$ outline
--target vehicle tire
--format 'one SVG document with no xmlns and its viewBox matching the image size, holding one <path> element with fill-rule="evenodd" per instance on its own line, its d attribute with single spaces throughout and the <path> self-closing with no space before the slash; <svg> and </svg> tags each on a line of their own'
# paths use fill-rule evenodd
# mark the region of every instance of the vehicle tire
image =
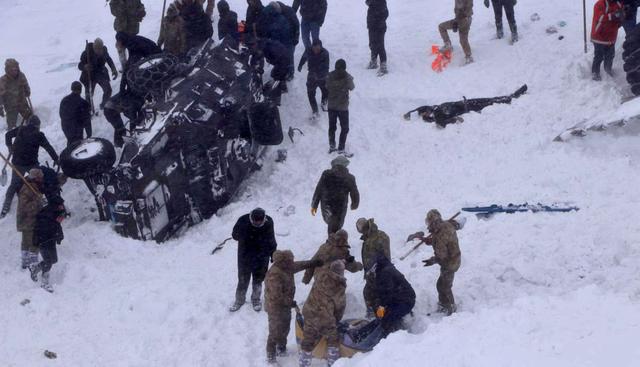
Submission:
<svg viewBox="0 0 640 367">
<path fill-rule="evenodd" d="M 136 63 L 127 71 L 126 76 L 130 87 L 138 94 L 143 96 L 148 94 L 157 95 L 162 94 L 166 89 L 170 81 L 175 77 L 179 60 L 176 56 L 167 54 L 157 54 L 141 60 Z"/>
<path fill-rule="evenodd" d="M 631 90 L 634 95 L 640 95 L 640 28 L 637 28 L 627 36 L 623 44 L 623 68 L 626 73 L 626 81 L 632 86 Z"/>
<path fill-rule="evenodd" d="M 62 170 L 66 176 L 77 179 L 83 179 L 98 174 L 104 173 L 110 171 L 116 160 L 116 153 L 113 144 L 106 139 L 98 138 L 89 138 L 74 143 L 70 146 L 63 150 L 60 156 L 60 165 Z"/>
</svg>

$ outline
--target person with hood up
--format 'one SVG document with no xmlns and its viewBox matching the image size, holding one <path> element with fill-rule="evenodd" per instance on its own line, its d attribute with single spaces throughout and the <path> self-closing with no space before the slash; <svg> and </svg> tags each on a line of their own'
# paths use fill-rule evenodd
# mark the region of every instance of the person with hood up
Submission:
<svg viewBox="0 0 640 367">
<path fill-rule="evenodd" d="M 376 306 L 376 296 L 374 279 L 369 275 L 374 274 L 369 272 L 381 256 L 391 260 L 390 247 L 390 240 L 387 234 L 383 231 L 379 229 L 373 218 L 368 219 L 364 218 L 359 218 L 356 223 L 356 228 L 358 232 L 362 234 L 361 239 L 363 241 L 361 253 L 365 276 L 365 286 L 363 290 L 363 294 L 367 311 L 367 317 L 373 317 Z"/>
<path fill-rule="evenodd" d="M 227 36 L 234 40 L 236 47 L 239 43 L 240 39 L 240 35 L 238 29 L 238 22 L 237 13 L 230 10 L 229 4 L 224 0 L 220 0 L 217 5 L 218 10 L 220 17 L 218 23 L 218 36 L 221 41 Z"/>
<path fill-rule="evenodd" d="M 58 162 L 58 155 L 45 136 L 40 130 L 40 121 L 39 117 L 35 115 L 31 115 L 25 125 L 9 131 L 5 134 L 5 142 L 11 153 L 13 154 L 12 163 L 15 169 L 23 175 L 32 168 L 39 166 L 38 156 L 39 148 L 44 148 L 56 165 Z M 6 216 L 10 210 L 13 199 L 16 193 L 18 193 L 23 184 L 21 178 L 13 171 L 9 186 L 6 191 L 5 198 L 0 216 L 1 219 Z"/>
<path fill-rule="evenodd" d="M 11 58 L 5 61 L 5 75 L 0 78 L 0 117 L 5 117 L 7 124 L 7 131 L 17 127 L 17 117 L 19 113 L 25 121 L 32 113 L 28 102 L 31 92 L 30 87 L 25 74 L 21 72 L 18 61 Z"/>
<path fill-rule="evenodd" d="M 345 264 L 343 260 L 335 260 L 327 265 L 328 269 L 317 275 L 309 295 L 303 307 L 302 313 L 304 318 L 303 337 L 299 354 L 299 367 L 310 367 L 312 359 L 312 351 L 320 340 L 324 337 L 327 341 L 327 366 L 331 366 L 340 358 L 339 344 L 338 323 L 343 317 L 346 305 L 346 280 L 344 276 Z"/>
<path fill-rule="evenodd" d="M 269 332 L 266 347 L 267 359 L 269 363 L 276 363 L 276 356 L 282 356 L 286 354 L 287 337 L 290 331 L 291 317 L 291 309 L 297 306 L 294 299 L 296 290 L 295 283 L 294 274 L 308 268 L 322 266 L 323 264 L 321 260 L 306 261 L 294 261 L 294 256 L 292 252 L 288 250 L 283 251 L 277 250 L 272 255 L 273 263 L 266 275 L 265 280 L 265 310 L 268 315 Z"/>
<path fill-rule="evenodd" d="M 351 210 L 355 210 L 359 207 L 360 197 L 355 178 L 349 171 L 347 167 L 350 162 L 346 157 L 340 155 L 331 161 L 331 169 L 325 170 L 322 174 L 315 189 L 311 205 L 311 215 L 316 216 L 318 205 L 320 205 L 323 219 L 328 226 L 328 234 L 334 233 L 343 227 L 347 209 L 349 197 L 351 198 Z"/>
<path fill-rule="evenodd" d="M 329 128 L 328 132 L 329 140 L 329 153 L 336 151 L 335 136 L 338 119 L 340 122 L 340 130 L 341 128 L 337 150 L 339 154 L 345 153 L 345 147 L 348 131 L 349 133 L 349 92 L 355 88 L 353 78 L 347 71 L 346 60 L 340 59 L 335 62 L 335 70 L 329 73 L 326 81 L 326 85 L 328 92 L 328 106 Z"/>
<path fill-rule="evenodd" d="M 203 43 L 212 38 L 214 32 L 211 18 L 206 13 L 202 6 L 199 2 L 193 0 L 183 1 L 183 5 L 179 10 L 180 16 L 184 19 L 186 38 L 186 50 L 201 46 Z"/>
</svg>

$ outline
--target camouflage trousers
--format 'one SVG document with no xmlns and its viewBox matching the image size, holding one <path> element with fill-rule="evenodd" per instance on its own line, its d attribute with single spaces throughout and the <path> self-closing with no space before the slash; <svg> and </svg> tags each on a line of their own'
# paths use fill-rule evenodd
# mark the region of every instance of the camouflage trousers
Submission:
<svg viewBox="0 0 640 367">
<path fill-rule="evenodd" d="M 454 25 L 457 24 L 461 46 L 466 56 L 471 56 L 471 49 L 468 38 L 469 33 L 472 20 L 472 18 L 470 17 L 460 21 L 454 19 L 444 22 L 439 25 L 439 31 L 444 43 L 450 45 L 451 41 L 448 34 L 448 29 L 454 29 Z"/>
<path fill-rule="evenodd" d="M 21 251 L 27 251 L 31 253 L 38 253 L 39 249 L 34 243 L 34 232 L 32 231 L 22 231 Z"/>
<path fill-rule="evenodd" d="M 14 108 L 10 108 L 5 106 L 6 119 L 7 127 L 7 131 L 16 128 L 18 125 L 18 115 L 19 113 L 24 121 L 31 115 L 31 111 L 25 103 Z"/>
<path fill-rule="evenodd" d="M 322 338 L 322 337 L 326 337 L 328 347 L 339 347 L 339 339 L 337 327 L 335 323 L 331 323 L 326 325 L 315 325 L 305 320 L 303 331 L 304 337 L 301 343 L 301 349 L 306 352 L 312 352 L 315 347 Z"/>
<path fill-rule="evenodd" d="M 440 275 L 437 281 L 436 287 L 438 292 L 439 304 L 445 307 L 451 307 L 456 304 L 452 290 L 455 272 L 441 267 L 440 271 Z"/>
<path fill-rule="evenodd" d="M 276 349 L 282 350 L 286 348 L 288 335 L 290 331 L 291 317 L 291 308 L 284 308 L 273 312 L 268 312 L 268 335 L 266 347 L 267 356 L 275 356 L 276 352 Z"/>
</svg>

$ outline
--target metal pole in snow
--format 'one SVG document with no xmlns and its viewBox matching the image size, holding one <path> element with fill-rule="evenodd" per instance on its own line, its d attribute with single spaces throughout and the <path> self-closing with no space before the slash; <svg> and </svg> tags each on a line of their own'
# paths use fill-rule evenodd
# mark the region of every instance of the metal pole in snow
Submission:
<svg viewBox="0 0 640 367">
<path fill-rule="evenodd" d="M 587 32 L 586 13 L 586 0 L 583 0 L 583 22 L 584 42 L 584 52 L 585 54 L 588 52 L 587 45 Z"/>
</svg>

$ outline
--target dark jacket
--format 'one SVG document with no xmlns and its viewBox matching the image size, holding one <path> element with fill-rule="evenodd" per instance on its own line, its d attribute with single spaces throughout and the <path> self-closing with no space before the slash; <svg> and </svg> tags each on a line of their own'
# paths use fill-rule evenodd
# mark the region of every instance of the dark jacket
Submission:
<svg viewBox="0 0 640 367">
<path fill-rule="evenodd" d="M 40 147 L 44 148 L 54 161 L 58 162 L 58 156 L 56 152 L 50 144 L 44 134 L 37 127 L 29 125 L 25 125 L 8 131 L 5 135 L 5 144 L 12 149 L 13 153 L 12 163 L 19 166 L 38 166 L 38 152 Z"/>
<path fill-rule="evenodd" d="M 352 76 L 348 72 L 341 70 L 333 70 L 327 77 L 326 85 L 328 92 L 328 109 L 338 111 L 347 111 L 349 107 L 349 91 L 353 90 L 355 87 Z"/>
<path fill-rule="evenodd" d="M 347 207 L 348 197 L 351 196 L 352 206 L 355 210 L 358 207 L 360 198 L 355 178 L 352 174 L 350 174 L 347 168 L 342 166 L 336 166 L 324 171 L 316 187 L 313 197 L 311 207 L 317 209 L 320 202 L 322 202 L 323 207 L 328 207 L 337 210 Z"/>
<path fill-rule="evenodd" d="M 257 263 L 269 259 L 277 247 L 274 230 L 274 224 L 272 218 L 267 216 L 264 224 L 261 228 L 253 226 L 250 221 L 250 215 L 247 214 L 240 217 L 234 227 L 232 232 L 232 236 L 238 243 L 238 263 L 250 264 Z"/>
<path fill-rule="evenodd" d="M 61 120 L 62 129 L 66 134 L 76 136 L 82 136 L 82 131 L 86 129 L 87 136 L 90 137 L 92 133 L 91 122 L 90 104 L 77 93 L 72 92 L 72 93 L 63 98 L 60 104 L 59 113 Z"/>
<path fill-rule="evenodd" d="M 277 12 L 274 7 L 270 6 L 264 8 L 257 24 L 257 33 L 259 37 L 266 38 L 277 41 L 286 46 L 293 45 L 293 40 L 291 36 L 290 25 L 286 18 L 282 14 Z"/>
<path fill-rule="evenodd" d="M 261 3 L 256 6 L 251 6 L 251 5 L 247 7 L 245 25 L 245 33 L 253 34 L 254 30 L 254 24 L 257 28 L 263 9 L 264 11 L 264 7 Z"/>
<path fill-rule="evenodd" d="M 162 51 L 156 43 L 149 39 L 138 35 L 131 35 L 124 33 L 119 33 L 115 36 L 121 40 L 122 45 L 126 48 L 129 54 L 128 60 L 128 64 L 131 65 L 140 60 L 155 54 L 161 53 Z"/>
<path fill-rule="evenodd" d="M 292 7 L 288 6 L 282 2 L 278 1 L 281 9 L 281 13 L 285 18 L 289 24 L 290 36 L 293 45 L 297 45 L 299 43 L 300 33 L 300 23 L 295 11 L 294 11 Z"/>
<path fill-rule="evenodd" d="M 320 53 L 316 54 L 311 50 L 305 51 L 305 56 L 301 58 L 300 67 L 302 67 L 308 61 L 308 79 L 321 80 L 326 80 L 327 76 L 329 72 L 330 58 L 329 52 L 323 47 Z"/>
<path fill-rule="evenodd" d="M 185 22 L 187 50 L 201 45 L 213 36 L 213 26 L 211 20 L 204 10 L 201 5 L 195 2 L 183 8 L 182 8 L 180 13 Z"/>
<path fill-rule="evenodd" d="M 386 20 L 389 14 L 386 0 L 366 0 L 366 4 L 368 5 L 367 18 L 367 28 L 372 29 L 386 29 Z"/>
<path fill-rule="evenodd" d="M 294 0 L 292 6 L 293 10 L 297 12 L 298 9 L 300 9 L 300 13 L 303 21 L 308 22 L 316 22 L 322 25 L 325 19 L 327 8 L 327 0 Z"/>
<path fill-rule="evenodd" d="M 99 77 L 103 77 L 110 78 L 106 67 L 107 63 L 112 72 L 116 70 L 116 67 L 112 59 L 109 54 L 106 46 L 103 46 L 103 53 L 100 57 L 94 52 L 93 43 L 89 43 L 86 50 L 82 52 L 79 64 L 78 65 L 78 69 L 82 71 L 80 79 L 82 82 L 88 81 L 88 76 L 85 67 L 90 62 L 91 67 L 92 65 L 91 76 L 92 80 L 95 80 Z"/>
<path fill-rule="evenodd" d="M 61 243 L 64 238 L 63 230 L 61 224 L 56 220 L 59 216 L 64 215 L 64 210 L 59 209 L 62 200 L 60 199 L 50 203 L 41 210 L 36 217 L 34 240 L 35 244 L 40 247 L 53 246 Z"/>
<path fill-rule="evenodd" d="M 387 258 L 383 257 L 378 260 L 375 271 L 375 283 L 376 297 L 380 306 L 393 308 L 394 305 L 403 304 L 414 304 L 416 295 L 414 290 L 403 274 L 399 272 L 391 262 Z"/>
<path fill-rule="evenodd" d="M 238 41 L 240 38 L 238 27 L 237 13 L 228 9 L 228 3 L 225 7 L 220 5 L 226 3 L 218 3 L 218 8 L 220 15 L 218 23 L 218 35 L 220 40 L 224 39 L 227 35 Z"/>
</svg>

